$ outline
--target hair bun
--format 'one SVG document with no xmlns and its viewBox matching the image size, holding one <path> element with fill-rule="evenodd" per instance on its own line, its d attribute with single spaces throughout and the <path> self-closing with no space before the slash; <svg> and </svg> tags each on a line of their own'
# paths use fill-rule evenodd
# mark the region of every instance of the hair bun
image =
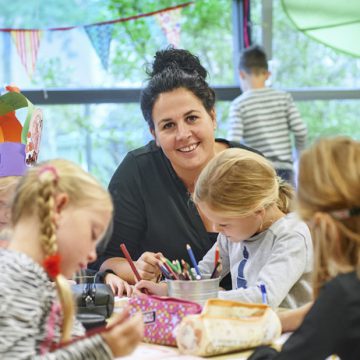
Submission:
<svg viewBox="0 0 360 360">
<path fill-rule="evenodd" d="M 189 74 L 196 74 L 200 75 L 205 80 L 207 76 L 207 70 L 202 66 L 198 57 L 192 54 L 188 51 L 183 49 L 176 49 L 172 47 L 168 47 L 167 49 L 163 50 L 157 51 L 154 57 L 155 59 L 152 65 L 152 69 L 147 72 L 151 78 L 160 73 L 164 70 L 168 68 L 176 68 L 180 69 Z"/>
</svg>

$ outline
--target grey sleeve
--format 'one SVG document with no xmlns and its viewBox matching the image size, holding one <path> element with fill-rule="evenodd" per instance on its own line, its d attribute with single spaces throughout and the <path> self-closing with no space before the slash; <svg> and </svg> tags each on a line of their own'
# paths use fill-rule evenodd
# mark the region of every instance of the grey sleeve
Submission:
<svg viewBox="0 0 360 360">
<path fill-rule="evenodd" d="M 216 245 L 219 244 L 219 254 L 221 259 L 222 265 L 221 279 L 229 273 L 230 269 L 229 256 L 227 242 L 226 238 L 220 234 L 219 234 L 216 242 L 199 263 L 199 269 L 202 274 L 210 276 L 214 270 L 215 264 L 215 253 Z"/>
<path fill-rule="evenodd" d="M 219 298 L 231 299 L 240 301 L 262 303 L 262 295 L 258 285 L 264 284 L 267 292 L 267 300 L 269 305 L 274 308 L 278 307 L 282 302 L 296 282 L 300 279 L 304 272 L 309 255 L 308 252 L 312 250 L 308 248 L 305 235 L 297 232 L 285 235 L 276 241 L 273 247 L 266 263 L 259 272 L 257 280 L 255 284 L 246 288 L 240 288 L 235 290 L 219 292 Z"/>
<path fill-rule="evenodd" d="M 43 325 L 39 322 L 43 304 L 39 304 L 40 299 L 36 299 L 32 296 L 25 296 L 19 301 L 9 301 L 12 295 L 6 297 L 0 298 L 0 300 L 6 300 L 1 302 L 2 308 L 2 312 L 0 316 L 0 357 L 4 360 L 23 360 L 27 359 L 36 360 L 82 360 L 86 359 L 97 360 L 105 360 L 113 358 L 111 351 L 101 336 L 97 335 L 88 338 L 80 339 L 68 345 L 51 352 L 47 351 L 48 345 L 44 346 L 44 353 L 40 355 L 38 350 L 37 337 L 33 334 L 38 334 L 39 330 Z M 38 335 L 44 336 L 43 342 L 47 334 L 45 332 Z"/>
<path fill-rule="evenodd" d="M 295 146 L 297 151 L 299 152 L 304 149 L 306 144 L 307 128 L 305 124 L 302 120 L 299 111 L 296 106 L 291 95 L 287 93 L 287 115 L 288 125 L 291 132 L 293 132 L 295 139 Z"/>
</svg>

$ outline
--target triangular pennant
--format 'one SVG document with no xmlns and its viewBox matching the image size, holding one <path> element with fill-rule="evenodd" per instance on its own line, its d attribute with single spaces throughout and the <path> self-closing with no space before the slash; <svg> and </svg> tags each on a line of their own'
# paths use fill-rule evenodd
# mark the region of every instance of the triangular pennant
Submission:
<svg viewBox="0 0 360 360">
<path fill-rule="evenodd" d="M 170 11 L 162 12 L 156 15 L 155 15 L 167 39 L 168 43 L 173 45 L 176 48 L 178 48 L 180 44 L 180 31 L 181 27 L 180 23 L 181 17 L 181 8 Z"/>
<path fill-rule="evenodd" d="M 29 77 L 32 78 L 32 76 L 36 66 L 37 57 L 41 39 L 44 31 L 38 30 L 20 30 L 18 31 L 11 31 L 11 36 L 16 46 L 21 61 Z"/>
<path fill-rule="evenodd" d="M 113 29 L 114 25 L 112 24 L 105 24 L 101 25 L 94 25 L 84 26 L 86 32 L 89 38 L 91 43 L 100 59 L 104 69 L 108 70 L 108 61 L 109 57 L 110 45 L 112 38 Z"/>
</svg>

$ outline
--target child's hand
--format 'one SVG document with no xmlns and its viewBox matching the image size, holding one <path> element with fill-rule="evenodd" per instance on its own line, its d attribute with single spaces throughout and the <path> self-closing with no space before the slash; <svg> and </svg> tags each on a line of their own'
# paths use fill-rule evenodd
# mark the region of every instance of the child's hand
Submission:
<svg viewBox="0 0 360 360">
<path fill-rule="evenodd" d="M 140 313 L 137 314 L 131 318 L 128 318 L 129 314 L 127 310 L 113 318 L 112 322 L 111 329 L 106 331 L 100 334 L 104 340 L 110 348 L 112 352 L 114 357 L 126 356 L 132 352 L 141 340 L 143 336 L 144 330 L 144 326 L 142 316 Z"/>
<path fill-rule="evenodd" d="M 160 296 L 167 296 L 168 292 L 167 289 L 167 285 L 165 282 L 159 283 L 155 283 L 150 281 L 142 280 L 135 285 L 134 293 L 137 294 L 141 293 L 142 288 L 143 289 L 147 289 L 149 293 Z"/>
<path fill-rule="evenodd" d="M 111 273 L 107 273 L 104 279 L 105 284 L 109 285 L 111 288 L 115 296 L 119 296 L 120 297 L 124 295 L 128 297 L 130 297 L 131 296 L 133 291 L 133 287 L 116 275 Z"/>
<path fill-rule="evenodd" d="M 164 256 L 160 253 L 144 252 L 136 262 L 135 265 L 142 279 L 156 282 L 158 278 L 161 273 L 159 268 L 157 264 L 160 259 Z"/>
</svg>

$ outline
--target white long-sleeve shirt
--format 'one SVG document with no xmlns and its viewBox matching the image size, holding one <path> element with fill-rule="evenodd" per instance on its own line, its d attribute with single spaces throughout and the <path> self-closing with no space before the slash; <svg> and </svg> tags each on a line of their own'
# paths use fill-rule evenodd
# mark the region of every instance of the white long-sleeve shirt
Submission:
<svg viewBox="0 0 360 360">
<path fill-rule="evenodd" d="M 272 307 L 296 308 L 312 300 L 312 289 L 310 281 L 313 264 L 313 250 L 310 232 L 306 224 L 297 218 L 296 214 L 290 213 L 275 222 L 266 230 L 245 241 L 236 243 L 229 240 L 220 232 L 217 242 L 222 262 L 222 269 L 221 278 L 231 272 L 232 282 L 232 291 L 219 291 L 219 297 L 225 299 L 257 303 L 262 303 L 262 295 L 259 285 L 264 283 L 267 293 L 268 304 Z M 215 244 L 204 257 L 199 264 L 200 273 L 210 275 L 214 268 Z"/>
</svg>

